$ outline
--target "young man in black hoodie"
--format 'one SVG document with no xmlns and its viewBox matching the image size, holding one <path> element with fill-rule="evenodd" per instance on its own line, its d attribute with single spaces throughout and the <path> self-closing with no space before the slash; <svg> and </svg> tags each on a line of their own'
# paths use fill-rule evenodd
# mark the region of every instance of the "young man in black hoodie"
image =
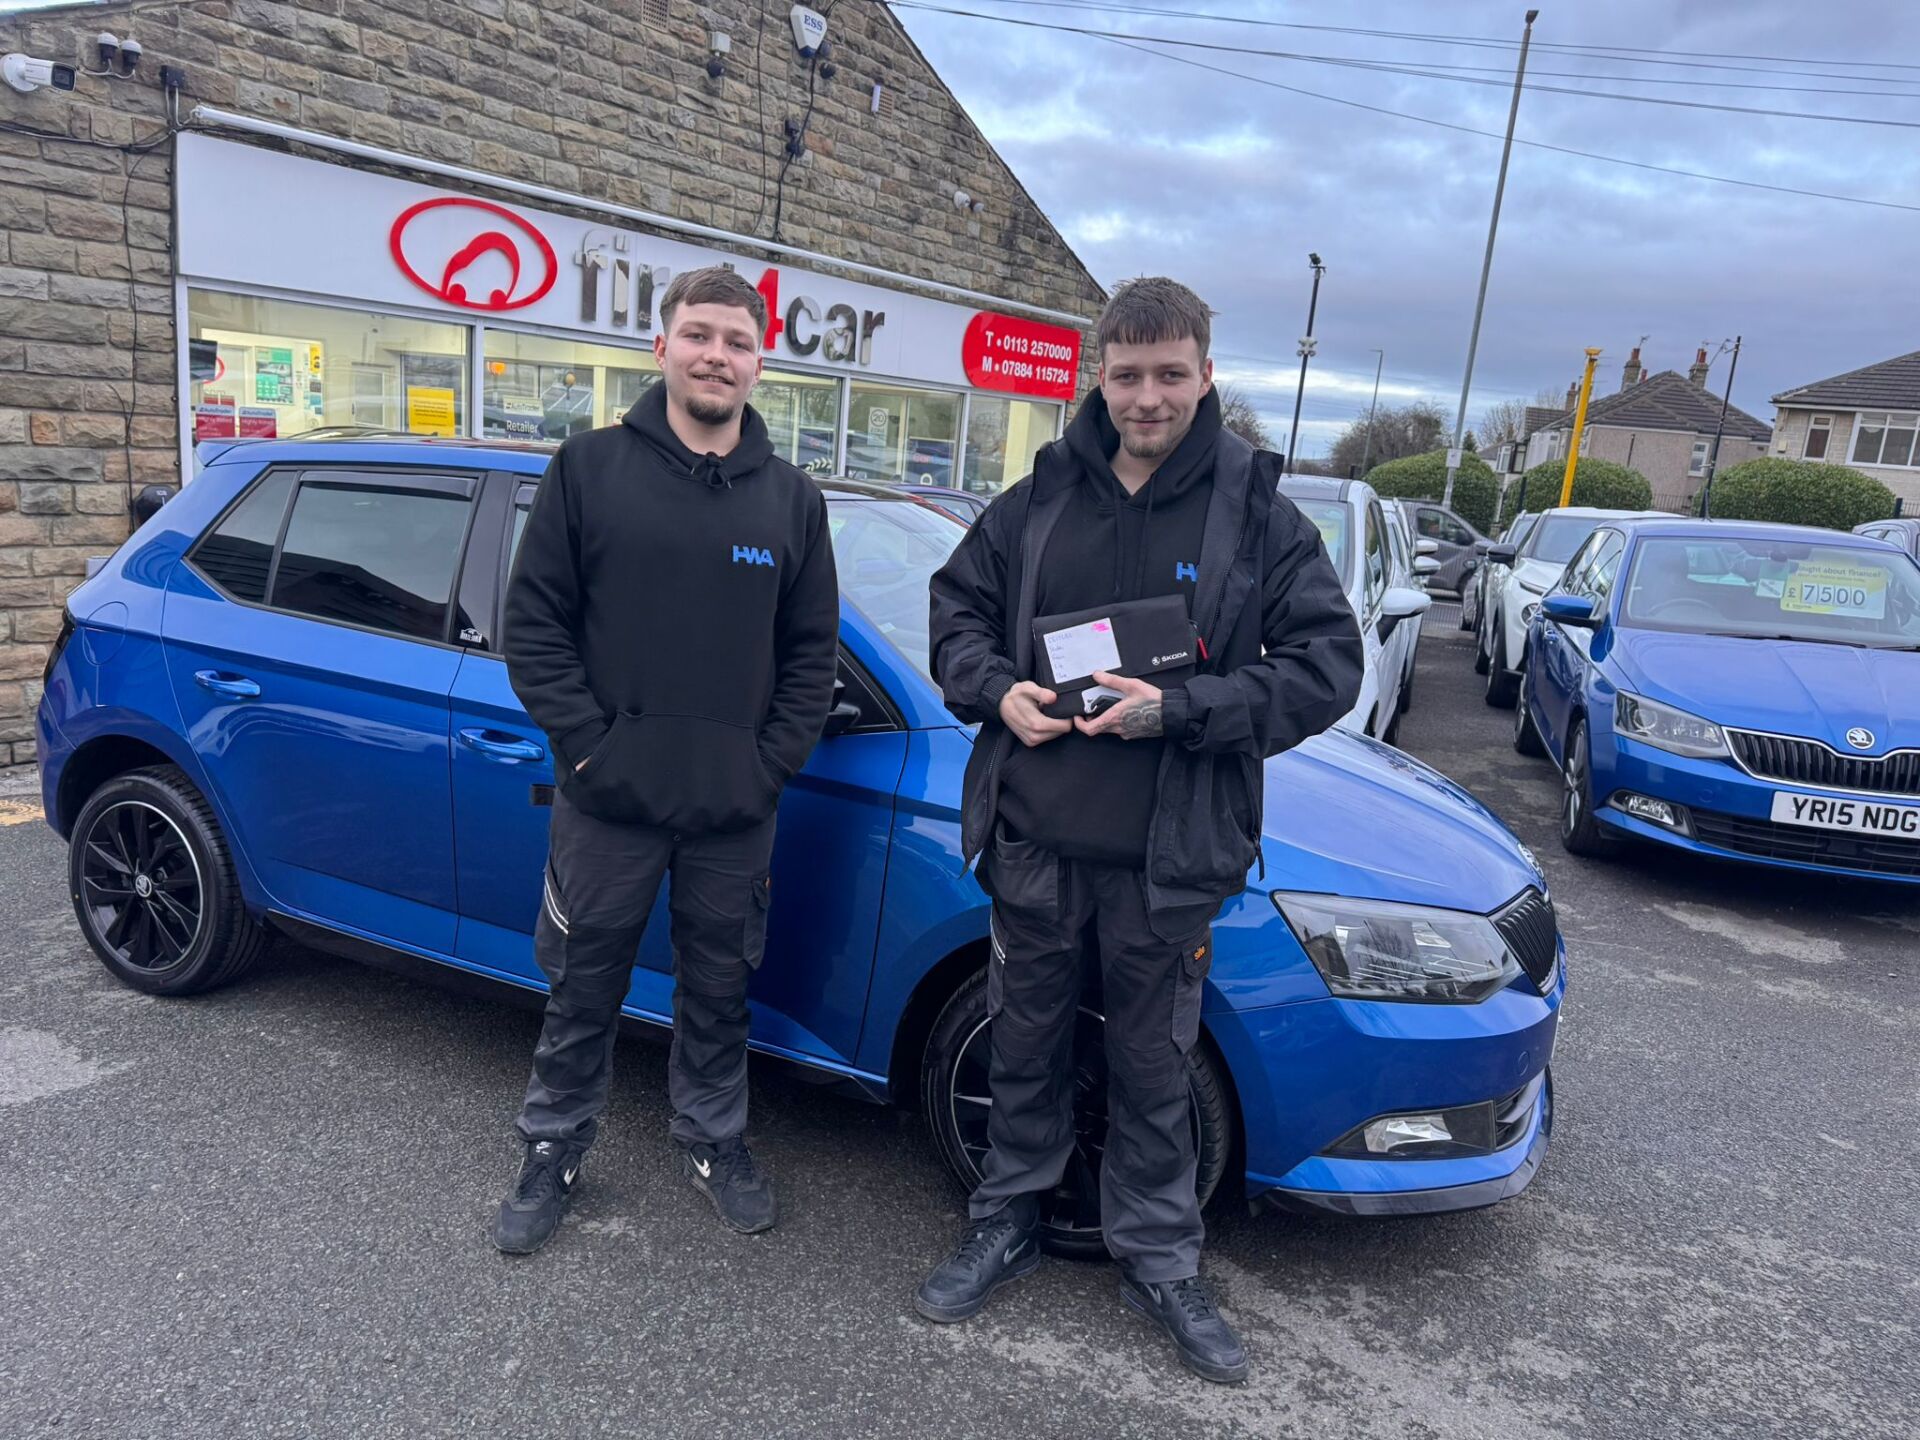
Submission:
<svg viewBox="0 0 1920 1440">
<path fill-rule="evenodd" d="M 1244 888 L 1262 833 L 1262 761 L 1327 728 L 1355 702 L 1364 656 L 1357 623 L 1316 530 L 1279 494 L 1267 458 L 1223 427 L 1209 359 L 1210 313 L 1189 288 L 1156 277 L 1121 285 L 1098 322 L 1101 378 L 1068 429 L 971 529 L 931 585 L 932 668 L 956 717 L 979 723 L 962 798 L 962 845 L 993 902 L 988 994 L 991 1031 L 989 1150 L 962 1243 L 921 1285 L 915 1308 L 937 1322 L 973 1315 L 996 1287 L 1038 1265 L 1039 1197 L 1059 1184 L 1073 1152 L 1073 1046 L 1083 940 L 1090 929 L 1101 967 L 1110 1115 L 1099 1197 L 1107 1246 L 1121 1266 L 1123 1299 L 1167 1330 L 1186 1365 L 1215 1382 L 1245 1378 L 1246 1353 L 1198 1275 L 1202 1237 L 1186 1073 L 1212 953 L 1209 926 L 1224 898 Z M 1145 679 L 1094 675 L 1122 698 L 1095 718 L 1054 719 L 1041 711 L 1058 697 L 1034 681 L 1034 618 L 1176 593 L 1185 598 L 1200 641 L 1198 674 L 1164 690 Z"/>
<path fill-rule="evenodd" d="M 509 1254 L 535 1251 L 556 1229 L 607 1100 L 613 1042 L 637 949 L 662 879 L 669 871 L 676 986 L 668 1084 L 679 1165 L 732 1229 L 753 1233 L 775 1223 L 774 1193 L 746 1146 L 748 979 L 761 960 L 770 898 L 769 863 L 778 795 L 821 737 L 837 668 L 838 589 L 824 500 L 807 475 L 774 455 L 764 420 L 745 402 L 759 374 L 767 311 L 759 292 L 731 270 L 717 267 L 683 273 L 665 291 L 655 352 L 663 375 L 618 423 L 567 439 L 552 460 L 527 523 L 507 592 L 505 654 L 513 690 L 550 739 L 557 782 L 535 955 L 552 988 L 517 1131 L 527 1147 L 522 1169 L 496 1220 L 494 1241 Z"/>
</svg>

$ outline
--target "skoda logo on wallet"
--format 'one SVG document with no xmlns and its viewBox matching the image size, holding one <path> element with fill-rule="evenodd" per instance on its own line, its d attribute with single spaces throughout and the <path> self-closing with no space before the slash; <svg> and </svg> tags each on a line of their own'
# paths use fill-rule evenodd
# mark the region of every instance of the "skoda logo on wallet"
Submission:
<svg viewBox="0 0 1920 1440">
<path fill-rule="evenodd" d="M 537 302 L 555 286 L 558 269 L 557 255 L 544 234 L 525 219 L 501 205 L 463 197 L 439 197 L 414 204 L 397 216 L 388 236 L 393 262 L 412 283 L 447 303 L 469 309 L 496 312 L 519 309 Z"/>
</svg>

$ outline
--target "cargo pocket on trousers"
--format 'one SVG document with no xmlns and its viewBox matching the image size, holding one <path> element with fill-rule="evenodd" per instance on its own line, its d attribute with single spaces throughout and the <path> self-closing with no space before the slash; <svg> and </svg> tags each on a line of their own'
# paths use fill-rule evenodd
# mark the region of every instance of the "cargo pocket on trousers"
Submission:
<svg viewBox="0 0 1920 1440">
<path fill-rule="evenodd" d="M 770 902 L 771 876 L 767 875 L 750 879 L 749 884 L 750 894 L 745 917 L 742 946 L 742 957 L 749 968 L 757 970 L 763 960 Z"/>
<path fill-rule="evenodd" d="M 1212 955 L 1210 931 L 1204 931 L 1182 946 L 1174 977 L 1174 991 L 1171 1020 L 1171 1037 L 1176 1048 L 1183 1054 L 1190 1052 L 1198 1039 L 1205 978 L 1210 971 Z"/>
<path fill-rule="evenodd" d="M 1004 824 L 997 824 L 992 835 L 984 885 L 994 900 L 1012 910 L 1040 919 L 1054 919 L 1059 915 L 1061 862 L 1056 853 L 1030 841 L 1014 839 L 1007 834 Z"/>
<path fill-rule="evenodd" d="M 990 912 L 989 916 L 990 936 L 990 951 L 986 974 L 986 1014 L 990 1020 L 999 1014 L 1004 1005 L 1005 985 L 1006 950 L 1000 935 L 997 921 Z"/>
</svg>

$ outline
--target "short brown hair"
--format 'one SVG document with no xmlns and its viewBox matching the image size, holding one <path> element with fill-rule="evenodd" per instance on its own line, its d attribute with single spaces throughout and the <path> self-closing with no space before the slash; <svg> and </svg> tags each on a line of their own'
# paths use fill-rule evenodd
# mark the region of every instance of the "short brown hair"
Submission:
<svg viewBox="0 0 1920 1440">
<path fill-rule="evenodd" d="M 1102 359 L 1110 344 L 1152 344 L 1189 338 L 1196 340 L 1203 362 L 1210 349 L 1212 311 L 1190 288 L 1166 276 L 1136 278 L 1122 283 L 1113 292 L 1096 325 L 1096 340 Z"/>
<path fill-rule="evenodd" d="M 716 265 L 683 272 L 671 280 L 660 303 L 662 331 L 671 332 L 673 313 L 682 304 L 719 304 L 745 309 L 754 317 L 757 335 L 764 335 L 768 325 L 767 305 L 761 293 L 734 270 L 724 265 Z"/>
</svg>

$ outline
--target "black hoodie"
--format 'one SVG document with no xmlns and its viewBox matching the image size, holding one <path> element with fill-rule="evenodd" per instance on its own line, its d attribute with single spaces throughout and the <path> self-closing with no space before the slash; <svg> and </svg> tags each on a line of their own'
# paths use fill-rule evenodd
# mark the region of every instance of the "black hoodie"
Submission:
<svg viewBox="0 0 1920 1440">
<path fill-rule="evenodd" d="M 1064 437 L 1079 474 L 1041 560 L 1036 610 L 1042 615 L 1079 611 L 1107 603 L 1173 594 L 1185 596 L 1191 613 L 1214 454 L 1222 421 L 1217 393 L 1210 389 L 1202 400 L 1191 428 L 1139 491 L 1130 497 L 1109 464 L 1121 441 L 1098 389 L 1085 399 Z M 1014 833 L 1069 858 L 1143 868 L 1163 742 L 1084 736 L 1076 730 L 1034 748 L 1018 747 L 1001 768 L 1000 813 Z"/>
<path fill-rule="evenodd" d="M 838 588 L 824 499 L 810 477 L 774 455 L 763 419 L 745 406 L 740 443 L 726 456 L 693 454 L 667 424 L 665 383 L 657 383 L 620 423 L 569 438 L 551 461 L 522 538 L 507 593 L 505 655 L 513 689 L 552 743 L 557 781 L 579 808 L 603 819 L 697 833 L 745 828 L 772 814 L 785 781 L 805 763 L 824 726 L 837 668 Z"/>
</svg>

